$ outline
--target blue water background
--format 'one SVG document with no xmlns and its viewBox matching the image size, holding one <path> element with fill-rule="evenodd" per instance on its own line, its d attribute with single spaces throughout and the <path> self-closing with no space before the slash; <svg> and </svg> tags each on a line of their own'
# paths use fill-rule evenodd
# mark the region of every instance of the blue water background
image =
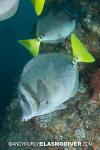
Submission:
<svg viewBox="0 0 100 150">
<path fill-rule="evenodd" d="M 31 57 L 28 51 L 17 42 L 19 39 L 28 38 L 30 37 L 30 34 L 35 27 L 35 25 L 37 18 L 33 7 L 29 0 L 20 0 L 20 2 L 19 7 L 17 12 L 13 17 L 9 19 L 4 21 L 0 21 L 0 119 L 1 121 L 6 111 L 6 107 L 10 102 L 11 100 L 14 96 L 15 91 L 16 93 L 17 82 L 14 81 L 19 77 L 24 66 Z"/>
</svg>

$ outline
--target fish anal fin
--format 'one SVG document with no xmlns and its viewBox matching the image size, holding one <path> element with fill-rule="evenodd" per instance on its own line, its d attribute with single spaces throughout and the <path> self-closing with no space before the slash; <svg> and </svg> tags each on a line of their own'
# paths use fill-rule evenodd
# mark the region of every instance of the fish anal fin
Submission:
<svg viewBox="0 0 100 150">
<path fill-rule="evenodd" d="M 66 109 L 67 108 L 65 104 L 62 104 L 56 107 L 55 106 L 55 110 Z"/>
</svg>

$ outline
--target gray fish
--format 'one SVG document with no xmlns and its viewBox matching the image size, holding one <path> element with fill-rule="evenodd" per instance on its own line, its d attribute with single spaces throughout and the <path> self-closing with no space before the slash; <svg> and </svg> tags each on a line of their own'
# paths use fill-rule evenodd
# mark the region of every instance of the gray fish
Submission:
<svg viewBox="0 0 100 150">
<path fill-rule="evenodd" d="M 75 19 L 74 19 L 62 9 L 60 9 L 60 10 L 56 12 L 56 13 L 50 10 L 47 14 L 46 16 L 42 17 L 37 21 L 36 36 L 41 38 L 42 42 L 46 43 L 50 43 L 53 44 L 62 42 L 75 28 Z"/>
<path fill-rule="evenodd" d="M 67 56 L 63 54 L 59 54 L 54 53 L 50 54 L 39 55 L 38 58 L 33 59 L 30 61 L 28 63 L 25 67 L 23 72 L 21 78 L 19 86 L 19 97 L 23 112 L 22 120 L 27 120 L 31 118 L 32 117 L 42 115 L 53 111 L 59 109 L 63 109 L 63 106 L 65 109 L 65 106 L 61 104 L 74 95 L 77 90 L 78 86 L 78 69 L 76 64 L 73 64 L 71 59 Z M 24 94 L 24 98 L 23 96 Z"/>
<path fill-rule="evenodd" d="M 59 43 L 63 41 L 75 28 L 75 22 L 76 20 L 74 19 L 61 8 L 57 9 L 57 11 L 55 11 L 56 9 L 56 7 L 53 7 L 53 8 L 49 10 L 47 14 L 44 16 L 39 17 L 38 22 L 37 20 L 36 33 L 36 37 L 38 38 L 34 39 L 24 40 L 19 40 L 19 43 L 26 47 L 34 56 L 37 56 L 39 52 L 40 43 L 42 42 L 45 43 L 51 43 L 49 44 Z"/>
<path fill-rule="evenodd" d="M 78 89 L 79 76 L 77 62 L 92 62 L 95 60 L 92 55 L 90 55 L 82 44 L 77 37 L 73 34 L 72 35 L 72 42 L 74 58 L 71 57 L 64 54 L 53 53 L 47 54 L 41 54 L 33 59 L 30 60 L 26 65 L 21 76 L 21 79 L 18 88 L 18 98 L 22 108 L 22 115 L 21 120 L 26 121 L 31 118 L 33 117 L 42 115 L 47 114 L 56 110 L 63 109 L 67 107 L 62 103 L 74 96 Z M 76 42 L 78 44 L 75 46 Z M 77 50 L 78 48 L 78 52 L 77 54 Z"/>
<path fill-rule="evenodd" d="M 24 68 L 23 73 L 22 73 L 18 88 L 18 98 L 22 108 L 22 115 L 21 120 L 26 121 L 31 118 L 33 117 L 42 115 L 47 114 L 56 110 L 63 109 L 67 107 L 62 103 L 74 96 L 78 89 L 79 77 L 77 62 L 94 62 L 95 60 L 93 56 L 89 53 L 81 42 L 74 33 L 71 36 L 72 47 L 73 49 L 73 57 L 68 56 L 64 54 L 53 53 L 47 54 L 40 54 L 39 56 L 32 59 L 28 62 Z"/>
<path fill-rule="evenodd" d="M 19 4 L 19 0 L 0 0 L 0 21 L 6 20 L 7 19 L 13 16 L 16 12 Z"/>
</svg>

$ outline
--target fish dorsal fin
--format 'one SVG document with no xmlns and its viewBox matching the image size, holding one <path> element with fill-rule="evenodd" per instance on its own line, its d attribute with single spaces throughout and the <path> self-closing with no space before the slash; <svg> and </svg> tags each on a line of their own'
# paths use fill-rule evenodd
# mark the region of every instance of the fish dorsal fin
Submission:
<svg viewBox="0 0 100 150">
<path fill-rule="evenodd" d="M 60 104 L 59 106 L 55 107 L 55 111 L 56 110 L 66 109 L 67 108 L 65 104 Z"/>
<path fill-rule="evenodd" d="M 38 96 L 40 103 L 48 103 L 49 93 L 47 88 L 43 82 L 41 81 L 43 80 L 38 80 L 37 83 L 37 90 Z"/>
<path fill-rule="evenodd" d="M 37 57 L 33 58 L 29 61 L 28 62 L 25 66 L 22 73 L 22 77 L 30 70 L 36 65 L 44 61 L 45 62 L 49 61 L 50 59 L 50 64 L 48 68 L 52 68 L 53 71 L 53 66 L 52 65 L 54 64 L 51 64 L 52 60 L 55 60 L 59 58 L 60 60 L 62 56 L 63 59 L 65 56 L 65 59 L 69 59 L 70 58 L 66 55 L 57 53 L 50 53 L 48 54 L 41 54 Z M 52 69 L 50 69 L 46 71 L 51 72 L 50 70 Z"/>
<path fill-rule="evenodd" d="M 72 33 L 71 36 L 71 40 L 73 52 L 73 57 L 78 59 L 78 62 L 94 62 L 95 60 L 95 59 L 87 50 L 83 44 L 78 38 L 75 34 Z"/>
<path fill-rule="evenodd" d="M 39 63 L 39 60 L 40 62 L 43 57 L 44 59 L 46 56 L 46 54 L 43 54 L 39 56 L 31 59 L 25 66 L 22 73 L 22 77 L 32 68 L 33 68 L 34 65 L 38 63 Z M 40 58 L 41 58 L 41 59 L 40 59 Z"/>
</svg>

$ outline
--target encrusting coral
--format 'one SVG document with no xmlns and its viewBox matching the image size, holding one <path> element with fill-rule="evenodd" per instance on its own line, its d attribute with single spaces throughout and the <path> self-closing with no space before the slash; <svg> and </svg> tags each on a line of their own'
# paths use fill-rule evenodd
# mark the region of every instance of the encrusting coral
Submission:
<svg viewBox="0 0 100 150">
<path fill-rule="evenodd" d="M 100 68 L 94 73 L 93 74 L 91 77 L 89 85 L 90 89 L 90 91 L 92 94 L 92 98 L 95 100 L 100 100 Z"/>
</svg>

